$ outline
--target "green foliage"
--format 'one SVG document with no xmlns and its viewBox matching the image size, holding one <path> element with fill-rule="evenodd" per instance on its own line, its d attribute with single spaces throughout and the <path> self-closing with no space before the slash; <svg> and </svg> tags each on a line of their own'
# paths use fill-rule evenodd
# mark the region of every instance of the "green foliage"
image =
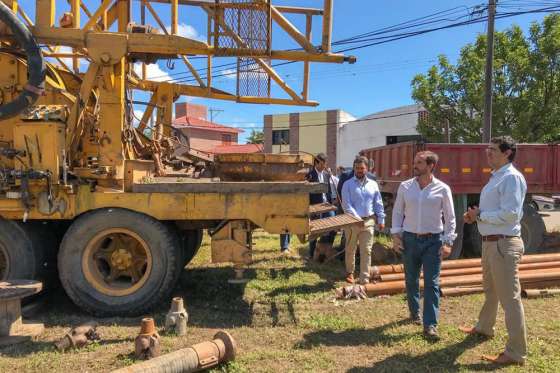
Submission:
<svg viewBox="0 0 560 373">
<path fill-rule="evenodd" d="M 263 144 L 264 142 L 264 132 L 253 129 L 252 128 L 251 133 L 247 139 L 247 144 Z"/>
<path fill-rule="evenodd" d="M 550 142 L 560 140 L 560 61 L 560 14 L 553 14 L 546 17 L 542 23 L 533 23 L 526 37 L 517 25 L 503 32 L 496 32 L 495 39 L 493 109 L 493 136 L 509 134 L 521 142 Z M 464 46 L 455 65 L 451 64 L 445 56 L 439 56 L 438 64 L 431 67 L 426 73 L 415 76 L 412 82 L 412 97 L 418 103 L 423 105 L 429 113 L 428 118 L 419 123 L 418 130 L 428 141 L 439 142 L 444 140 L 444 123 L 447 118 L 450 124 L 452 142 L 480 142 L 483 119 L 485 62 L 487 46 L 486 35 L 479 35 L 474 43 Z"/>
</svg>

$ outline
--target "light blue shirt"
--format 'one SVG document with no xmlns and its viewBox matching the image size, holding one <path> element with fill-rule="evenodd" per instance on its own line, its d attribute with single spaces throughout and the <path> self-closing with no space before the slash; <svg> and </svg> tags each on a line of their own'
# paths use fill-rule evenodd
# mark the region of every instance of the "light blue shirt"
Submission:
<svg viewBox="0 0 560 373">
<path fill-rule="evenodd" d="M 385 214 L 382 200 L 378 185 L 375 181 L 365 177 L 363 181 L 360 180 L 354 176 L 354 177 L 344 183 L 342 190 L 342 206 L 345 212 L 360 218 L 371 217 L 374 213 L 377 220 L 377 224 L 384 224 Z"/>
<path fill-rule="evenodd" d="M 493 172 L 489 181 L 482 190 L 480 197 L 480 215 L 478 219 L 478 227 L 480 234 L 484 236 L 491 235 L 497 235 L 520 236 L 521 232 L 521 227 L 520 222 L 523 215 L 523 205 L 527 187 L 524 177 L 510 162 L 499 169 Z"/>
</svg>

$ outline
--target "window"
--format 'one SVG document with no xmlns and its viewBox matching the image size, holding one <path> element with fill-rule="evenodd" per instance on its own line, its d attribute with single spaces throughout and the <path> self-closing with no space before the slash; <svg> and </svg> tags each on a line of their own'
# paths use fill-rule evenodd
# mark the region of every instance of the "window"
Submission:
<svg viewBox="0 0 560 373">
<path fill-rule="evenodd" d="M 289 130 L 273 130 L 272 133 L 272 144 L 275 145 L 285 145 L 289 144 Z"/>
<path fill-rule="evenodd" d="M 232 136 L 229 134 L 222 134 L 222 144 L 225 145 L 231 145 L 232 141 Z"/>
</svg>

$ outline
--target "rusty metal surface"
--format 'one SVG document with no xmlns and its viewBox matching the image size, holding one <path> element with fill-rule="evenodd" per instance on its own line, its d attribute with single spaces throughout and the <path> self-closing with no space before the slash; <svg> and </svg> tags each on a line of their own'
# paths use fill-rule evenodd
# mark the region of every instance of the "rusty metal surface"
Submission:
<svg viewBox="0 0 560 373">
<path fill-rule="evenodd" d="M 435 175 L 450 186 L 454 193 L 469 193 L 478 194 L 489 178 L 491 170 L 487 163 L 485 148 L 489 146 L 485 144 L 446 144 L 432 143 L 422 144 L 411 142 L 401 143 L 363 150 L 359 153 L 375 161 L 379 185 L 383 192 L 396 193 L 399 183 L 413 176 L 412 163 L 414 155 L 420 150 L 429 150 L 440 154 L 438 166 L 435 171 Z M 523 174 L 527 181 L 528 193 L 547 193 L 560 191 L 560 145 L 536 144 L 519 144 L 514 164 Z"/>
<path fill-rule="evenodd" d="M 309 208 L 309 213 L 313 215 L 325 213 L 325 212 L 336 211 L 337 207 L 331 204 L 327 203 L 319 203 L 321 204 L 310 205 Z"/>
<path fill-rule="evenodd" d="M 321 219 L 311 220 L 310 223 L 310 235 L 315 236 L 330 231 L 342 229 L 354 225 L 358 226 L 363 224 L 362 220 L 353 216 L 349 214 L 343 214 Z"/>
<path fill-rule="evenodd" d="M 97 329 L 98 324 L 94 321 L 90 321 L 81 325 L 71 329 L 66 335 L 59 340 L 54 342 L 55 347 L 60 351 L 64 351 L 71 348 L 80 348 L 85 346 L 91 342 L 100 340 L 101 339 Z"/>
<path fill-rule="evenodd" d="M 312 158 L 310 155 L 253 153 L 255 154 L 220 154 L 215 156 L 215 175 L 224 181 L 303 181 L 312 163 Z"/>
<path fill-rule="evenodd" d="M 166 182 L 153 182 L 155 183 L 134 184 L 132 188 L 134 193 L 260 193 L 264 194 L 279 193 L 295 194 L 296 193 L 324 193 L 328 190 L 326 184 L 302 182 L 174 182 L 170 183 Z"/>
<path fill-rule="evenodd" d="M 135 354 L 136 358 L 142 359 L 146 360 L 154 358 L 159 356 L 161 351 L 160 344 L 160 337 L 156 330 L 155 326 L 155 322 L 153 318 L 144 318 L 141 322 L 141 328 L 139 333 L 135 340 Z"/>
</svg>

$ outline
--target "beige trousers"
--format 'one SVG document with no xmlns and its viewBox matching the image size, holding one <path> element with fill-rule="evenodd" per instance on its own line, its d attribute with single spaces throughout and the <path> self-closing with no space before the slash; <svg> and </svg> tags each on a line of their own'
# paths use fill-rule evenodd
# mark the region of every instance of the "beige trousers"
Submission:
<svg viewBox="0 0 560 373">
<path fill-rule="evenodd" d="M 521 238 L 504 238 L 494 242 L 483 241 L 482 252 L 483 286 L 485 294 L 485 301 L 479 315 L 479 319 L 475 329 L 479 332 L 490 336 L 494 335 L 494 327 L 499 303 L 504 310 L 506 327 L 508 332 L 508 339 L 505 350 L 506 355 L 517 361 L 525 361 L 527 354 L 527 343 L 524 310 L 521 298 L 521 289 L 518 274 L 518 266 L 524 251 L 524 245 Z"/>
<path fill-rule="evenodd" d="M 369 280 L 369 270 L 371 262 L 371 251 L 374 241 L 374 232 L 375 222 L 374 218 L 364 222 L 364 226 L 359 228 L 351 228 L 344 230 L 344 232 L 346 238 L 345 257 L 346 273 L 354 273 L 355 269 L 355 256 L 358 244 L 360 248 L 360 280 Z"/>
</svg>

